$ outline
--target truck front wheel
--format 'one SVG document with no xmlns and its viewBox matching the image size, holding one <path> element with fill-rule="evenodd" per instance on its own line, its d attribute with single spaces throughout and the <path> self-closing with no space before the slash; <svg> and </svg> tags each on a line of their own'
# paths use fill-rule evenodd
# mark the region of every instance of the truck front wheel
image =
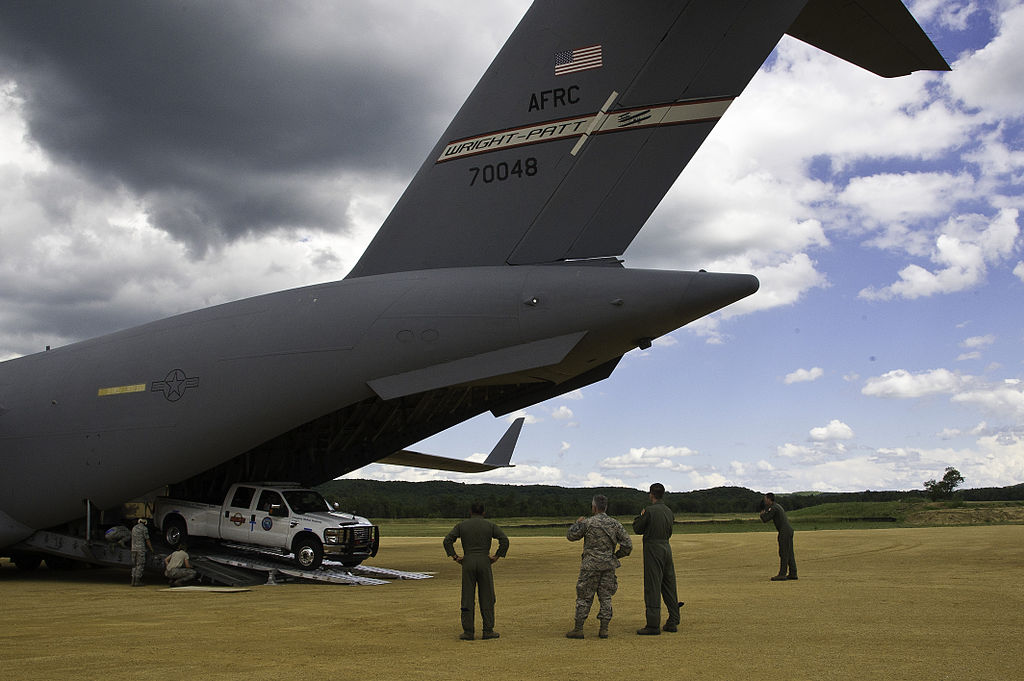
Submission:
<svg viewBox="0 0 1024 681">
<path fill-rule="evenodd" d="M 164 521 L 164 538 L 166 543 L 173 548 L 178 548 L 182 543 L 186 542 L 188 536 L 186 523 L 181 518 L 173 517 Z"/>
<path fill-rule="evenodd" d="M 323 556 L 323 548 L 321 542 L 316 538 L 308 535 L 296 538 L 293 548 L 296 563 L 300 569 L 307 570 L 313 570 L 319 568 L 322 562 Z"/>
</svg>

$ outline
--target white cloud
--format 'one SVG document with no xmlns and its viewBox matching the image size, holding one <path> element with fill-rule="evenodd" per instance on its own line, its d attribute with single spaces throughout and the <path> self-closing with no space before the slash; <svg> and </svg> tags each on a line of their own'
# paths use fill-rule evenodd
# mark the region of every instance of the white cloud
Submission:
<svg viewBox="0 0 1024 681">
<path fill-rule="evenodd" d="M 816 380 L 824 375 L 824 370 L 819 367 L 814 367 L 810 369 L 799 369 L 785 376 L 784 383 L 789 384 L 804 382 L 811 382 Z"/>
<path fill-rule="evenodd" d="M 913 15 L 921 22 L 929 21 L 935 19 L 948 28 L 955 30 L 965 30 L 969 19 L 979 9 L 976 1 L 972 0 L 968 1 L 958 0 L 917 0 L 911 4 Z"/>
<path fill-rule="evenodd" d="M 937 237 L 930 258 L 938 267 L 933 271 L 915 264 L 908 265 L 899 272 L 900 280 L 880 289 L 869 287 L 860 292 L 860 297 L 870 300 L 888 300 L 896 297 L 911 299 L 943 293 L 952 293 L 970 288 L 983 281 L 990 265 L 1002 261 L 1014 251 L 1020 229 L 1017 223 L 1018 213 L 1017 209 L 1004 209 L 990 222 L 977 215 L 951 217 L 943 232 Z"/>
<path fill-rule="evenodd" d="M 815 454 L 815 450 L 810 447 L 789 443 L 777 447 L 777 454 L 782 457 L 789 458 L 805 458 L 813 456 Z"/>
<path fill-rule="evenodd" d="M 868 380 L 861 391 L 863 395 L 886 398 L 913 399 L 942 394 L 949 394 L 953 403 L 972 405 L 988 414 L 1019 419 L 1024 418 L 1024 383 L 1016 379 L 1007 379 L 997 384 L 986 384 L 976 377 L 958 374 L 945 369 L 937 369 L 915 374 L 904 370 L 895 370 Z"/>
<path fill-rule="evenodd" d="M 49 160 L 30 140 L 28 128 L 23 116 L 24 99 L 18 96 L 16 82 L 0 82 L 0 148 L 4 148 L 4 160 L 0 170 L 6 179 L 11 179 L 10 173 L 16 169 L 31 176 L 50 168 Z M 5 187 L 10 187 L 5 183 Z"/>
<path fill-rule="evenodd" d="M 794 304 L 809 290 L 828 286 L 827 277 L 817 270 L 815 262 L 805 253 L 796 253 L 785 257 L 784 261 L 768 265 L 758 265 L 750 257 L 738 257 L 714 263 L 709 269 L 715 271 L 752 273 L 760 280 L 760 287 L 757 293 L 741 300 L 716 313 L 699 319 L 685 327 L 690 331 L 705 338 L 709 344 L 721 344 L 726 339 L 721 330 L 721 321 L 756 311 L 770 309 Z"/>
<path fill-rule="evenodd" d="M 519 418 L 525 418 L 524 425 L 535 424 L 541 422 L 542 420 L 522 409 L 508 414 L 504 419 L 510 424 Z"/>
<path fill-rule="evenodd" d="M 999 434 L 982 437 L 977 442 L 977 454 L 961 472 L 970 482 L 970 486 L 1003 486 L 1008 480 L 1024 482 L 1024 434 L 1017 432 L 1005 432 Z"/>
<path fill-rule="evenodd" d="M 660 337 L 653 340 L 653 345 L 656 347 L 671 347 L 677 345 L 678 341 L 673 335 L 669 334 Z"/>
<path fill-rule="evenodd" d="M 790 490 L 847 491 L 856 491 L 870 489 L 914 489 L 920 487 L 924 479 L 917 472 L 904 469 L 898 465 L 880 462 L 875 456 L 866 454 L 842 459 L 822 461 L 812 465 L 786 470 L 785 484 Z"/>
<path fill-rule="evenodd" d="M 811 429 L 810 436 L 813 441 L 820 442 L 835 440 L 848 440 L 853 438 L 854 434 L 852 428 L 839 420 L 833 419 L 825 426 Z"/>
<path fill-rule="evenodd" d="M 734 484 L 731 479 L 717 472 L 702 474 L 696 471 L 689 471 L 688 478 L 690 483 L 694 489 L 706 489 Z"/>
<path fill-rule="evenodd" d="M 886 373 L 879 377 L 869 378 L 862 390 L 862 394 L 869 396 L 891 398 L 918 398 L 930 395 L 955 393 L 972 380 L 970 376 L 962 376 L 945 369 L 935 369 L 917 374 L 913 374 L 905 370 L 897 369 Z"/>
<path fill-rule="evenodd" d="M 983 348 L 992 345 L 995 341 L 995 336 L 990 334 L 983 336 L 975 336 L 967 338 L 961 343 L 961 347 L 968 348 Z"/>
<path fill-rule="evenodd" d="M 757 486 L 770 485 L 778 490 L 793 491 L 812 489 L 822 491 L 836 491 L 921 489 L 925 480 L 941 476 L 946 466 L 954 466 L 964 475 L 969 487 L 1000 486 L 1024 481 L 1024 432 L 1018 427 L 994 431 L 983 421 L 966 433 L 958 429 L 947 429 L 941 434 L 950 438 L 971 434 L 978 438 L 973 445 L 961 448 L 941 447 L 935 448 L 906 446 L 871 449 L 859 448 L 854 452 L 837 449 L 831 450 L 828 456 L 822 456 L 816 446 L 786 445 L 778 449 L 779 455 L 787 457 L 786 465 L 775 469 L 757 467 L 761 472 Z M 745 465 L 739 463 L 739 468 L 749 472 Z"/>
<path fill-rule="evenodd" d="M 1016 431 L 1004 431 L 979 437 L 972 447 L 956 449 L 950 448 L 904 448 L 882 449 L 877 452 L 879 469 L 893 479 L 902 481 L 902 487 L 889 487 L 908 489 L 920 488 L 925 480 L 940 477 L 947 466 L 952 466 L 958 469 L 965 478 L 965 487 L 1001 486 L 1024 481 L 1024 434 Z"/>
<path fill-rule="evenodd" d="M 562 405 L 551 411 L 551 416 L 556 420 L 568 420 L 573 418 L 574 414 L 570 408 L 564 405 Z"/>
<path fill-rule="evenodd" d="M 592 471 L 581 477 L 573 478 L 578 482 L 579 486 L 586 487 L 631 487 L 625 482 L 621 478 L 609 477 L 597 472 Z"/>
<path fill-rule="evenodd" d="M 996 15 L 999 31 L 995 39 L 983 48 L 967 55 L 957 61 L 952 72 L 946 75 L 945 80 L 954 95 L 962 99 L 967 107 L 975 107 L 989 118 L 1019 118 L 1024 111 L 1020 83 L 1024 81 L 1024 62 L 1021 58 L 1020 36 L 1024 34 L 1024 7 L 1017 2 L 1006 6 L 1006 10 Z"/>
<path fill-rule="evenodd" d="M 1012 383 L 1005 383 L 998 385 L 966 391 L 955 395 L 951 398 L 953 402 L 969 404 L 976 406 L 985 412 L 995 415 L 1007 416 L 1019 420 L 1024 419 L 1024 386 Z"/>
<path fill-rule="evenodd" d="M 837 200 L 854 208 L 868 218 L 878 223 L 884 223 L 948 215 L 957 201 L 973 198 L 978 193 L 972 175 L 962 172 L 957 174 L 943 173 L 904 172 L 899 174 L 892 173 L 853 178 L 839 195 Z"/>
<path fill-rule="evenodd" d="M 630 448 L 629 453 L 621 456 L 605 458 L 600 462 L 599 467 L 607 469 L 625 469 L 648 468 L 668 469 L 678 471 L 689 471 L 693 468 L 677 461 L 682 458 L 695 455 L 697 452 L 686 447 L 662 446 L 650 447 Z"/>
<path fill-rule="evenodd" d="M 983 356 L 980 350 L 989 347 L 994 343 L 996 339 L 994 335 L 989 335 L 969 337 L 960 343 L 961 347 L 971 350 L 956 357 L 958 361 L 979 359 Z"/>
</svg>

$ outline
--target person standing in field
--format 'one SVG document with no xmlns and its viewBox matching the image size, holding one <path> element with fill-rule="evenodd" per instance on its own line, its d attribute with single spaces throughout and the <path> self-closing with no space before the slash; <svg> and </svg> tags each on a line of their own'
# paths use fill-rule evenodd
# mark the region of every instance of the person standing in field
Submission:
<svg viewBox="0 0 1024 681">
<path fill-rule="evenodd" d="M 619 558 L 627 556 L 632 552 L 632 541 L 620 522 L 606 514 L 608 500 L 603 494 L 592 498 L 591 517 L 580 516 L 567 532 L 567 540 L 572 541 L 584 540 L 584 546 L 576 589 L 575 627 L 566 634 L 567 638 L 584 639 L 583 625 L 590 612 L 595 594 L 599 601 L 598 619 L 600 623 L 599 638 L 607 638 L 609 623 L 612 617 L 612 597 L 617 589 L 616 569 L 621 565 Z"/>
<path fill-rule="evenodd" d="M 462 566 L 461 619 L 463 630 L 460 640 L 474 640 L 475 596 L 479 590 L 479 605 L 482 618 L 482 640 L 498 638 L 499 634 L 494 629 L 494 617 L 495 591 L 491 564 L 506 556 L 509 545 L 508 537 L 496 524 L 484 518 L 483 503 L 475 502 L 471 505 L 471 517 L 455 525 L 442 541 L 446 554 Z M 461 539 L 464 556 L 459 556 L 454 549 L 455 539 Z M 498 539 L 498 549 L 493 555 L 489 555 L 492 539 Z"/>
<path fill-rule="evenodd" d="M 146 564 L 147 551 L 153 551 L 145 518 L 139 518 L 137 522 L 133 527 L 131 531 L 131 539 L 130 548 L 132 561 L 131 578 L 131 586 L 143 586 L 143 576 Z"/>
<path fill-rule="evenodd" d="M 771 577 L 771 581 L 798 580 L 794 551 L 794 530 L 787 518 L 785 510 L 776 500 L 773 492 L 765 493 L 763 501 L 763 509 L 760 513 L 761 520 L 765 523 L 773 521 L 778 532 L 778 540 L 780 564 L 779 573 L 775 576 Z"/>
<path fill-rule="evenodd" d="M 680 621 L 680 604 L 677 599 L 676 581 L 671 546 L 669 542 L 673 529 L 674 516 L 663 500 L 665 489 L 661 482 L 650 485 L 649 496 L 651 502 L 632 523 L 634 533 L 643 535 L 644 590 L 646 625 L 636 631 L 640 635 L 658 635 L 663 630 L 667 632 L 677 632 Z M 660 629 L 660 602 L 664 600 L 668 614 L 665 624 Z"/>
</svg>

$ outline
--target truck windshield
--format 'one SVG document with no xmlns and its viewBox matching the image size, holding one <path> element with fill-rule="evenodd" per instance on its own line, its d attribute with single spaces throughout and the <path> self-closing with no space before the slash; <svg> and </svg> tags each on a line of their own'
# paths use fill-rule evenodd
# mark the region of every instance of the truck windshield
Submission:
<svg viewBox="0 0 1024 681">
<path fill-rule="evenodd" d="M 285 491 L 284 496 L 288 505 L 294 513 L 299 514 L 314 512 L 324 512 L 333 510 L 321 494 L 313 490 L 296 490 L 294 491 Z"/>
</svg>

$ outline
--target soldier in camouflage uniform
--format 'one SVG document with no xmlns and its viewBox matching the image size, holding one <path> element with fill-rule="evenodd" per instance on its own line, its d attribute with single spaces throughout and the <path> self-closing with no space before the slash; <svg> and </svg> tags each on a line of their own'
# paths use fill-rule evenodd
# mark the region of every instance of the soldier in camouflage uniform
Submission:
<svg viewBox="0 0 1024 681">
<path fill-rule="evenodd" d="M 142 580 L 146 563 L 147 549 L 152 552 L 153 548 L 150 540 L 145 518 L 140 518 L 131 531 L 131 555 L 132 559 L 131 582 L 131 586 L 143 586 Z"/>
<path fill-rule="evenodd" d="M 592 514 L 589 518 L 581 517 L 568 529 L 567 536 L 568 541 L 584 540 L 584 547 L 576 590 L 575 627 L 566 634 L 567 638 L 584 639 L 583 625 L 590 612 L 595 594 L 599 601 L 598 619 L 600 623 L 599 638 L 607 638 L 609 621 L 612 617 L 612 597 L 617 589 L 616 568 L 621 565 L 619 558 L 629 555 L 632 549 L 631 539 L 620 522 L 606 515 L 608 501 L 604 495 L 596 495 L 592 501 Z"/>
</svg>

